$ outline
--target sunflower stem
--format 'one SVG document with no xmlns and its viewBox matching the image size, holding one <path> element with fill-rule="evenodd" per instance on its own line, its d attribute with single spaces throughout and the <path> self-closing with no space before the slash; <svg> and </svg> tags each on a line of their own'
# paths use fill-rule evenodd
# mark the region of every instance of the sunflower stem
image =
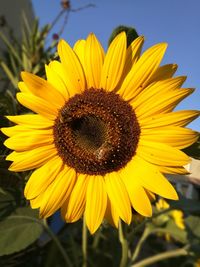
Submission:
<svg viewBox="0 0 200 267">
<path fill-rule="evenodd" d="M 189 246 L 182 247 L 184 248 L 174 250 L 161 253 L 158 254 L 154 256 L 149 257 L 136 263 L 130 266 L 133 267 L 143 267 L 148 266 L 154 263 L 167 259 L 175 257 L 184 256 L 188 256 L 189 254 L 188 250 Z"/>
<path fill-rule="evenodd" d="M 168 208 L 164 210 L 162 210 L 159 212 L 152 215 L 152 217 L 144 219 L 141 223 L 132 230 L 128 235 L 128 240 L 130 240 L 134 238 L 135 234 L 143 228 L 148 222 L 152 222 L 153 219 L 172 210 L 174 209 L 172 208 Z"/>
<path fill-rule="evenodd" d="M 65 249 L 63 247 L 58 238 L 53 232 L 48 225 L 45 219 L 43 221 L 43 226 L 46 231 L 48 234 L 52 239 L 55 244 L 62 255 L 64 260 L 66 264 L 66 267 L 73 267 L 73 266 L 67 254 L 66 253 Z"/>
<path fill-rule="evenodd" d="M 121 220 L 119 220 L 119 240 L 121 244 L 122 250 L 122 254 L 120 263 L 120 267 L 125 267 L 127 266 L 128 256 L 128 243 L 126 239 L 125 234 L 124 234 Z"/>
<path fill-rule="evenodd" d="M 82 237 L 82 245 L 83 261 L 83 267 L 87 267 L 87 228 L 86 224 L 85 217 L 83 218 L 83 222 Z"/>
<path fill-rule="evenodd" d="M 137 244 L 135 249 L 131 258 L 131 261 L 134 262 L 137 258 L 139 255 L 141 248 L 143 244 L 147 238 L 149 236 L 150 232 L 149 228 L 145 228 L 143 233 Z"/>
<path fill-rule="evenodd" d="M 94 238 L 94 240 L 92 246 L 93 249 L 95 250 L 98 246 L 99 242 L 101 238 L 101 228 L 95 233 Z"/>
</svg>

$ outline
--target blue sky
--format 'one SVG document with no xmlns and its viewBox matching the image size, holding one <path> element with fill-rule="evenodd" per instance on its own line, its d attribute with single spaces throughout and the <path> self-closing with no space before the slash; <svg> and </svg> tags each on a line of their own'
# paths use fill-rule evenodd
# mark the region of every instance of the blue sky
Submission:
<svg viewBox="0 0 200 267">
<path fill-rule="evenodd" d="M 199 109 L 200 105 L 200 14 L 200 0 L 109 0 L 71 0 L 71 7 L 75 9 L 88 4 L 94 4 L 94 7 L 75 12 L 70 12 L 68 22 L 62 35 L 62 38 L 66 39 L 72 46 L 76 40 L 83 38 L 85 39 L 90 32 L 94 32 L 100 40 L 105 49 L 107 48 L 107 41 L 113 29 L 117 26 L 122 24 L 128 26 L 135 27 L 140 35 L 144 35 L 146 40 L 144 47 L 145 49 L 154 44 L 160 42 L 167 42 L 169 45 L 163 63 L 177 63 L 179 67 L 176 75 L 187 75 L 188 78 L 183 87 L 189 87 L 196 88 L 196 91 L 179 105 L 177 109 Z M 60 0 L 33 0 L 32 2 L 36 16 L 40 18 L 40 25 L 52 22 L 61 9 Z M 200 118 L 190 125 L 193 129 L 200 131 Z M 60 30 L 63 21 L 62 18 L 53 30 L 52 34 Z"/>
</svg>

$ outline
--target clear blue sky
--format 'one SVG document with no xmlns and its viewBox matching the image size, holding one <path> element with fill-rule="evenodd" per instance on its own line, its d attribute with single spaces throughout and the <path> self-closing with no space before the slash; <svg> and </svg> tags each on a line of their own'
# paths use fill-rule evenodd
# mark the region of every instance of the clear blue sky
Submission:
<svg viewBox="0 0 200 267">
<path fill-rule="evenodd" d="M 154 44 L 160 42 L 167 42 L 169 45 L 163 63 L 177 63 L 179 67 L 176 75 L 187 75 L 188 78 L 183 87 L 189 87 L 196 88 L 196 91 L 179 105 L 178 109 L 200 109 L 200 0 L 98 0 L 71 0 L 71 6 L 74 10 L 87 4 L 94 4 L 96 7 L 84 9 L 84 10 L 70 13 L 67 24 L 61 38 L 66 39 L 72 46 L 76 40 L 83 38 L 85 39 L 90 32 L 94 32 L 101 41 L 106 50 L 107 45 L 107 41 L 113 28 L 121 24 L 137 28 L 138 33 L 145 36 L 146 40 L 144 47 L 145 49 Z M 32 2 L 36 16 L 40 18 L 40 25 L 52 22 L 61 9 L 60 0 L 33 0 Z M 190 125 L 193 129 L 200 131 L 200 118 Z M 63 20 L 61 20 L 56 26 L 51 34 L 58 32 L 61 27 Z"/>
</svg>

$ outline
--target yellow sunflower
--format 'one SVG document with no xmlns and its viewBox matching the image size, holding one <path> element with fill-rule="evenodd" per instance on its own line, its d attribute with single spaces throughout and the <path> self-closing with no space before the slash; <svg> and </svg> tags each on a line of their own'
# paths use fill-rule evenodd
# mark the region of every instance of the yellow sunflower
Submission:
<svg viewBox="0 0 200 267">
<path fill-rule="evenodd" d="M 177 226 L 178 227 L 183 230 L 184 229 L 185 229 L 184 219 L 184 215 L 182 211 L 180 210 L 172 210 L 168 212 L 167 215 L 168 216 L 172 218 Z M 164 210 L 170 208 L 170 206 L 164 199 L 160 198 L 156 204 L 156 208 L 161 211 L 162 210 Z"/>
<path fill-rule="evenodd" d="M 86 40 L 78 40 L 73 49 L 62 39 L 58 45 L 58 53 L 61 61 L 52 61 L 46 67 L 46 80 L 26 72 L 22 72 L 22 81 L 18 84 L 21 92 L 17 94 L 17 101 L 37 114 L 8 116 L 8 119 L 18 125 L 8 128 L 3 128 L 2 132 L 9 137 L 5 142 L 6 147 L 15 150 L 6 159 L 13 162 L 10 167 L 11 171 L 23 171 L 35 169 L 25 187 L 25 196 L 30 202 L 32 208 L 40 208 L 40 217 L 48 217 L 60 208 L 63 218 L 68 222 L 75 222 L 85 215 L 85 220 L 90 232 L 94 233 L 102 222 L 104 218 L 117 227 L 120 218 L 129 225 L 132 218 L 132 208 L 143 216 L 151 216 L 152 212 L 150 199 L 154 193 L 169 199 L 178 199 L 176 191 L 162 173 L 177 173 L 182 174 L 186 172 L 183 166 L 189 162 L 189 157 L 179 150 L 190 145 L 197 140 L 198 133 L 183 127 L 199 115 L 198 111 L 172 111 L 181 100 L 193 92 L 193 89 L 180 88 L 186 77 L 171 78 L 178 67 L 174 64 L 170 64 L 159 67 L 167 46 L 166 42 L 157 44 L 147 50 L 140 56 L 144 38 L 139 36 L 127 49 L 126 36 L 123 31 L 113 41 L 105 54 L 102 46 L 94 34 L 89 34 Z"/>
<path fill-rule="evenodd" d="M 184 213 L 180 210 L 170 210 L 170 211 L 165 213 L 159 216 L 163 217 L 163 221 L 167 222 L 168 221 L 171 219 L 173 220 L 177 227 L 184 231 L 185 227 L 184 218 Z M 162 198 L 160 198 L 156 203 L 156 207 L 158 211 L 160 211 L 165 210 L 170 208 L 170 205 Z M 168 242 L 172 241 L 171 236 L 169 233 L 165 233 L 164 235 L 165 237 Z M 161 232 L 160 236 L 162 236 L 163 235 Z"/>
</svg>

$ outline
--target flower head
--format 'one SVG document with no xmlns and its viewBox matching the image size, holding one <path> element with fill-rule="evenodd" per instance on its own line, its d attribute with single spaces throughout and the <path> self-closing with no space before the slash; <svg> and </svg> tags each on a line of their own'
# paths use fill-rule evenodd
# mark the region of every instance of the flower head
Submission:
<svg viewBox="0 0 200 267">
<path fill-rule="evenodd" d="M 184 217 L 184 213 L 180 210 L 169 210 L 170 211 L 166 212 L 165 213 L 160 215 L 158 219 L 160 219 L 164 224 L 168 223 L 168 221 L 173 221 L 177 227 L 181 230 L 184 230 L 185 228 Z M 162 198 L 160 198 L 156 203 L 156 207 L 158 211 L 160 211 L 165 210 L 170 208 L 170 205 Z M 169 242 L 171 241 L 173 237 L 174 236 L 167 232 L 164 235 L 165 239 Z M 159 236 L 162 236 L 163 234 L 164 233 L 159 233 Z"/>
<path fill-rule="evenodd" d="M 173 64 L 159 66 L 167 46 L 164 42 L 150 48 L 140 56 L 144 38 L 139 36 L 127 49 L 125 32 L 121 32 L 113 41 L 109 47 L 106 55 L 100 43 L 94 34 L 90 34 L 86 40 L 78 40 L 73 49 L 62 39 L 58 45 L 58 53 L 61 61 L 52 61 L 46 67 L 47 81 L 27 72 L 22 72 L 22 81 L 18 84 L 21 92 L 17 94 L 17 101 L 37 114 L 8 116 L 9 120 L 18 125 L 1 129 L 9 138 L 4 142 L 7 147 L 14 150 L 6 159 L 14 162 L 10 166 L 10 171 L 22 171 L 35 169 L 25 187 L 25 195 L 33 208 L 39 208 L 41 217 L 47 217 L 53 214 L 56 210 L 61 209 L 62 216 L 68 222 L 74 222 L 85 216 L 87 225 L 91 233 L 95 232 L 104 218 L 117 227 L 120 218 L 129 224 L 132 217 L 132 208 L 143 216 L 151 216 L 152 212 L 150 200 L 154 194 L 171 199 L 178 199 L 176 191 L 162 173 L 185 173 L 183 166 L 189 162 L 189 158 L 180 149 L 187 147 L 197 140 L 198 133 L 183 127 L 200 114 L 196 111 L 173 111 L 177 104 L 184 98 L 193 92 L 193 89 L 180 88 L 186 77 L 171 78 L 178 67 Z"/>
<path fill-rule="evenodd" d="M 183 219 L 184 215 L 183 212 L 180 210 L 172 210 L 170 211 L 165 215 L 168 216 L 174 221 L 178 228 L 183 229 L 181 230 L 185 229 L 184 218 Z M 164 199 L 160 198 L 158 202 L 156 204 L 157 209 L 161 211 L 162 210 L 168 209 L 170 207 L 169 205 Z"/>
</svg>

